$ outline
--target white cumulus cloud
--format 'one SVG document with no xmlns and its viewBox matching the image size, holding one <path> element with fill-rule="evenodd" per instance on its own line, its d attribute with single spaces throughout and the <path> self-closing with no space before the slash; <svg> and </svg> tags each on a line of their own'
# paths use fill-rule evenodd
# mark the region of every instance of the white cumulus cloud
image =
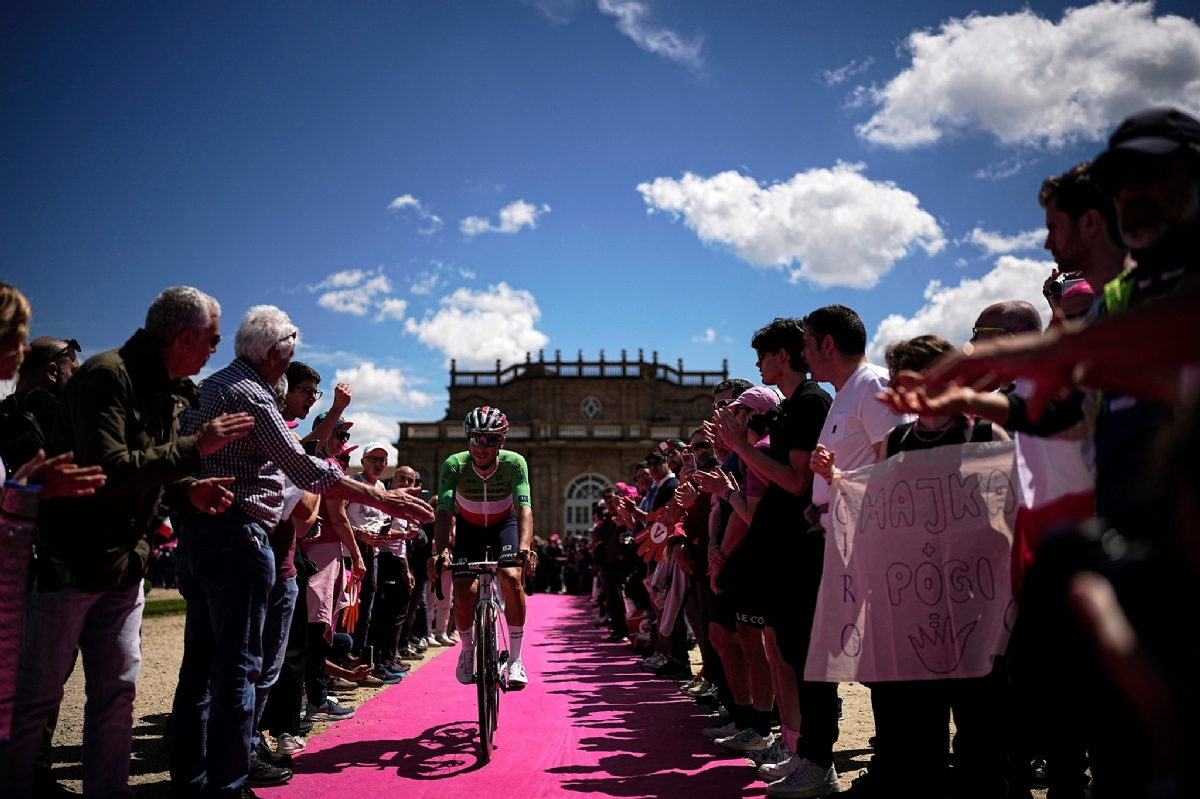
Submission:
<svg viewBox="0 0 1200 799">
<path fill-rule="evenodd" d="M 388 206 L 388 210 L 399 212 L 411 208 L 416 214 L 421 223 L 417 233 L 425 235 L 430 235 L 438 231 L 444 224 L 442 219 L 428 210 L 422 202 L 410 194 L 405 194 L 394 199 Z"/>
<path fill-rule="evenodd" d="M 702 48 L 703 38 L 699 36 L 686 37 L 668 28 L 653 25 L 649 22 L 650 8 L 646 3 L 635 0 L 598 0 L 597 6 L 602 13 L 617 18 L 617 30 L 632 40 L 639 48 L 696 70 L 703 66 Z"/>
<path fill-rule="evenodd" d="M 528 290 L 515 290 L 502 282 L 483 291 L 461 288 L 440 300 L 440 307 L 436 313 L 428 312 L 420 321 L 410 318 L 405 323 L 406 332 L 413 334 L 428 347 L 442 351 L 448 360 L 456 359 L 460 366 L 477 368 L 492 367 L 497 359 L 509 363 L 523 360 L 525 354 L 545 346 L 550 339 L 534 327 L 542 314 L 533 295 Z"/>
<path fill-rule="evenodd" d="M 1041 248 L 1046 239 L 1047 234 L 1044 229 L 1036 229 L 1019 233 L 1013 236 L 1009 236 L 975 227 L 962 241 L 979 246 L 989 255 L 1002 254 Z"/>
<path fill-rule="evenodd" d="M 969 341 L 972 328 L 980 312 L 988 306 L 998 302 L 1020 300 L 1032 303 L 1042 315 L 1044 324 L 1049 322 L 1049 310 L 1042 295 L 1043 283 L 1054 267 L 1053 262 L 1018 258 L 1008 254 L 997 259 L 993 269 L 979 278 L 962 279 L 956 286 L 946 286 L 937 280 L 931 281 L 924 292 L 925 304 L 910 317 L 894 314 L 887 317 L 880 323 L 868 347 L 867 354 L 871 362 L 883 364 L 883 351 L 888 344 L 926 334 L 940 335 L 957 346 Z"/>
<path fill-rule="evenodd" d="M 703 333 L 694 335 L 691 340 L 697 343 L 705 343 L 710 344 L 715 342 L 716 338 L 716 333 L 715 329 L 710 327 L 705 329 Z"/>
<path fill-rule="evenodd" d="M 1067 9 L 1058 23 L 1042 18 L 1028 8 L 1017 13 L 993 16 L 975 14 L 945 22 L 938 30 L 913 31 L 905 44 L 913 63 L 882 88 L 866 90 L 880 108 L 871 119 L 857 128 L 859 135 L 874 143 L 899 148 L 931 144 L 954 132 L 978 130 L 992 134 L 1003 143 L 1057 148 L 1075 141 L 1099 141 L 1124 116 L 1155 105 L 1173 105 L 1200 112 L 1200 26 L 1190 19 L 1172 15 L 1155 16 L 1150 2 L 1100 2 L 1085 7 Z"/>
<path fill-rule="evenodd" d="M 413 388 L 411 380 L 396 368 L 379 368 L 371 361 L 364 361 L 357 366 L 347 369 L 337 369 L 335 382 L 347 382 L 352 388 L 352 403 L 349 407 L 376 408 L 382 405 L 398 405 L 410 407 L 427 407 L 432 401 L 431 396 Z"/>
<path fill-rule="evenodd" d="M 919 198 L 889 182 L 871 181 L 862 174 L 865 165 L 840 163 L 830 169 L 811 169 L 781 183 L 764 186 L 752 178 L 730 170 L 707 179 L 688 172 L 681 179 L 661 178 L 637 186 L 651 212 L 661 210 L 682 218 L 704 243 L 727 245 L 737 257 L 753 265 L 787 270 L 792 283 L 802 278 L 822 286 L 871 287 L 916 245 L 933 255 L 947 244 L 936 219 L 920 207 Z"/>
<path fill-rule="evenodd" d="M 398 321 L 404 318 L 407 307 L 406 301 L 388 296 L 392 290 L 391 280 L 383 273 L 383 266 L 373 271 L 359 269 L 345 270 L 331 274 L 319 283 L 306 286 L 310 293 L 322 292 L 317 301 L 320 306 L 335 312 L 364 316 L 373 309 L 377 312 L 375 322 L 389 319 Z"/>
<path fill-rule="evenodd" d="M 474 236 L 485 232 L 516 233 L 524 227 L 536 228 L 539 215 L 550 212 L 550 206 L 545 204 L 539 207 L 521 200 L 517 200 L 499 211 L 499 224 L 494 225 L 486 218 L 471 216 L 460 221 L 460 231 L 468 236 Z"/>
<path fill-rule="evenodd" d="M 403 319 L 405 315 L 407 307 L 407 302 L 399 298 L 387 297 L 377 302 L 378 314 L 375 321 L 381 321 L 388 319 L 399 321 Z"/>
<path fill-rule="evenodd" d="M 334 273 L 318 284 L 308 287 L 311 292 L 324 291 L 318 299 L 318 305 L 333 311 L 363 316 L 375 305 L 375 296 L 391 292 L 390 280 L 381 272 L 368 272 L 356 269 Z"/>
</svg>

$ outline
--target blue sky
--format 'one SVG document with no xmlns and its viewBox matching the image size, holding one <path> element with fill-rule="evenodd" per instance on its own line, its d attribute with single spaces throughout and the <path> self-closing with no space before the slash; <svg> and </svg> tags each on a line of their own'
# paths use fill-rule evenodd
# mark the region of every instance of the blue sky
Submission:
<svg viewBox="0 0 1200 799">
<path fill-rule="evenodd" d="M 931 331 L 961 339 L 983 303 L 1017 297 L 1037 300 L 1045 266 L 1036 193 L 1042 179 L 1093 155 L 1122 116 L 1156 102 L 1200 111 L 1200 32 L 1191 3 L 1124 4 L 906 3 L 661 0 L 488 0 L 484 2 L 8 4 L 0 14 L 0 277 L 19 286 L 35 304 L 34 334 L 75 338 L 91 353 L 119 345 L 138 326 L 155 294 L 169 285 L 192 284 L 218 297 L 227 334 L 250 305 L 270 302 L 286 309 L 305 335 L 301 354 L 332 381 L 339 369 L 357 389 L 352 411 L 362 432 L 395 437 L 394 420 L 441 418 L 448 364 L 507 362 L 541 346 L 569 355 L 657 349 L 663 359 L 755 377 L 749 334 L 770 319 L 841 301 L 861 312 L 877 350 L 889 340 Z M 227 364 L 232 350 L 224 343 L 211 365 Z"/>
</svg>

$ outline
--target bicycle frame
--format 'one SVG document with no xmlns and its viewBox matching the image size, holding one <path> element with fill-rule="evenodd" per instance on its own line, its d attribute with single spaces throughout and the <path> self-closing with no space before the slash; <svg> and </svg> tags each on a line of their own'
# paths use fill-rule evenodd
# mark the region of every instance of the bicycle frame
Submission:
<svg viewBox="0 0 1200 799">
<path fill-rule="evenodd" d="M 479 745 L 481 758 L 485 763 L 491 760 L 494 733 L 498 725 L 500 690 L 507 692 L 506 666 L 509 654 L 508 650 L 500 651 L 498 641 L 503 617 L 496 581 L 498 563 L 490 560 L 466 563 L 464 567 L 479 579 L 474 607 L 475 668 L 480 730 Z M 465 564 L 458 564 L 458 568 L 463 569 Z M 491 554 L 485 549 L 485 558 Z"/>
</svg>

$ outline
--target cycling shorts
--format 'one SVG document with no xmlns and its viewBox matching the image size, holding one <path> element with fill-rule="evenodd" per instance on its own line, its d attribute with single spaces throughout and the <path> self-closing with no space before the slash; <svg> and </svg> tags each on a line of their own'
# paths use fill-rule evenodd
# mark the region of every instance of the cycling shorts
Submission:
<svg viewBox="0 0 1200 799">
<path fill-rule="evenodd" d="M 452 565 L 452 574 L 456 578 L 473 576 L 464 565 L 471 562 L 479 562 L 489 559 L 497 561 L 501 568 L 518 565 L 516 559 L 519 549 L 519 538 L 516 514 L 514 509 L 501 522 L 483 527 L 466 522 L 460 514 L 456 518 L 454 555 Z"/>
</svg>

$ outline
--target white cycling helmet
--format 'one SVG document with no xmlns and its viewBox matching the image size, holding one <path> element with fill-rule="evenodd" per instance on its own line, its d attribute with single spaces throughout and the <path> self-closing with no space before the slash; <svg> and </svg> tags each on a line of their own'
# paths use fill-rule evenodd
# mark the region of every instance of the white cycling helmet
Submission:
<svg viewBox="0 0 1200 799">
<path fill-rule="evenodd" d="M 481 433 L 485 434 L 492 433 L 503 435 L 507 433 L 509 426 L 507 418 L 499 409 L 488 406 L 474 408 L 468 413 L 463 424 L 466 433 Z"/>
</svg>

